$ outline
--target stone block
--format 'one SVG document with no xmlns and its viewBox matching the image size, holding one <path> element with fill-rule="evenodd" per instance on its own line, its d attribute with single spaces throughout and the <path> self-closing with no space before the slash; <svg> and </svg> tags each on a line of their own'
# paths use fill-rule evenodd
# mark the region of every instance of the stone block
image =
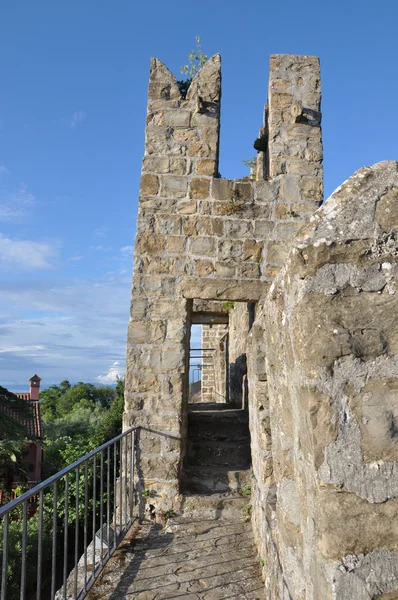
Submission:
<svg viewBox="0 0 398 600">
<path fill-rule="evenodd" d="M 250 202 L 252 199 L 253 186 L 252 182 L 243 183 L 238 181 L 235 185 L 234 190 L 235 200 L 245 202 Z"/>
<path fill-rule="evenodd" d="M 280 92 L 272 91 L 270 97 L 270 109 L 277 108 L 290 108 L 293 103 L 293 95 L 291 94 Z"/>
<path fill-rule="evenodd" d="M 156 233 L 163 235 L 179 235 L 181 232 L 181 217 L 172 215 L 162 215 L 156 217 Z"/>
<path fill-rule="evenodd" d="M 163 322 L 159 321 L 154 322 L 150 321 L 140 321 L 130 320 L 128 328 L 128 344 L 142 344 L 163 343 L 165 336 L 165 326 Z"/>
<path fill-rule="evenodd" d="M 138 284 L 138 288 L 142 295 L 158 296 L 162 296 L 164 295 L 169 296 L 174 293 L 175 285 L 175 278 L 162 275 L 157 276 L 153 275 L 146 276 L 141 276 L 137 283 L 134 279 L 133 284 L 133 292 Z"/>
<path fill-rule="evenodd" d="M 196 216 L 188 216 L 183 219 L 182 227 L 184 235 L 188 237 L 194 237 L 200 235 L 201 218 Z"/>
<path fill-rule="evenodd" d="M 178 294 L 186 298 L 194 298 L 214 300 L 224 300 L 248 302 L 255 302 L 264 297 L 267 293 L 269 286 L 266 282 L 252 280 L 248 280 L 243 287 L 239 280 L 229 279 L 222 279 L 218 280 L 214 279 L 187 278 L 178 284 L 177 288 Z"/>
<path fill-rule="evenodd" d="M 259 265 L 255 263 L 248 263 L 244 264 L 238 265 L 238 271 L 237 276 L 243 278 L 255 279 L 259 279 L 261 275 L 261 270 Z"/>
<path fill-rule="evenodd" d="M 195 164 L 195 172 L 199 175 L 209 176 L 213 176 L 216 174 L 217 164 L 216 166 L 216 161 L 211 159 L 199 159 Z"/>
<path fill-rule="evenodd" d="M 210 180 L 201 178 L 192 178 L 190 185 L 190 197 L 196 199 L 201 199 L 209 197 L 210 187 Z"/>
<path fill-rule="evenodd" d="M 210 158 L 215 156 L 215 149 L 213 144 L 198 142 L 194 142 L 189 145 L 188 151 L 188 156 L 198 158 Z"/>
<path fill-rule="evenodd" d="M 224 223 L 222 219 L 218 218 L 204 217 L 202 221 L 202 228 L 201 233 L 206 236 L 215 236 L 219 237 L 223 235 L 224 231 Z"/>
<path fill-rule="evenodd" d="M 224 221 L 224 232 L 226 237 L 230 239 L 235 238 L 246 238 L 253 235 L 253 226 L 250 221 L 236 220 L 229 219 Z"/>
<path fill-rule="evenodd" d="M 192 274 L 193 269 L 192 265 L 192 261 L 189 256 L 178 256 L 180 257 L 175 257 L 171 259 L 171 263 L 170 272 L 176 276 L 181 275 Z"/>
<path fill-rule="evenodd" d="M 134 297 L 131 300 L 130 315 L 132 319 L 141 319 L 145 318 L 147 314 L 148 305 L 148 301 L 146 298 Z"/>
<path fill-rule="evenodd" d="M 181 214 L 192 214 L 196 213 L 197 209 L 197 205 L 196 200 L 193 199 L 189 200 L 183 200 L 177 203 L 177 212 Z"/>
<path fill-rule="evenodd" d="M 269 278 L 275 278 L 277 274 L 278 274 L 280 270 L 280 266 L 266 266 L 263 270 L 263 276 L 268 279 Z"/>
<path fill-rule="evenodd" d="M 284 222 L 276 223 L 273 230 L 272 234 L 271 239 L 283 241 L 287 242 L 293 239 L 303 224 L 301 219 L 297 218 L 297 222 L 293 223 L 294 222 Z"/>
<path fill-rule="evenodd" d="M 227 278 L 235 278 L 237 275 L 237 267 L 236 263 L 218 262 L 215 265 L 215 273 L 216 277 Z"/>
<path fill-rule="evenodd" d="M 292 209 L 290 205 L 285 203 L 278 203 L 275 208 L 275 218 L 278 219 L 288 219 L 292 218 Z"/>
<path fill-rule="evenodd" d="M 192 126 L 209 127 L 217 127 L 218 123 L 218 115 L 214 112 L 209 112 L 205 113 L 196 113 L 192 115 L 191 124 Z"/>
<path fill-rule="evenodd" d="M 398 187 L 394 187 L 381 196 L 377 204 L 375 216 L 375 220 L 383 232 L 389 233 L 393 230 L 398 230 Z"/>
<path fill-rule="evenodd" d="M 178 315 L 180 318 L 184 318 L 186 314 L 186 301 L 182 299 L 173 298 L 172 302 L 170 298 L 163 298 L 159 299 L 157 298 L 151 300 L 150 305 L 150 315 L 152 320 L 159 319 L 167 319 L 174 318 Z"/>
<path fill-rule="evenodd" d="M 310 142 L 307 143 L 305 152 L 304 156 L 306 160 L 311 161 L 318 162 L 322 160 L 323 158 L 323 149 L 322 144 L 319 140 L 319 142 L 310 143 Z"/>
<path fill-rule="evenodd" d="M 297 201 L 299 198 L 299 188 L 298 183 L 299 181 L 297 177 L 287 175 L 282 178 L 281 182 L 280 193 L 280 197 L 282 201 Z"/>
<path fill-rule="evenodd" d="M 321 202 L 323 198 L 323 184 L 322 180 L 318 177 L 302 177 L 299 182 L 301 194 L 301 199 L 304 201 L 309 201 L 313 200 L 319 202 Z"/>
<path fill-rule="evenodd" d="M 248 261 L 260 262 L 262 257 L 262 253 L 264 246 L 263 242 L 258 242 L 254 240 L 245 240 L 243 247 L 243 260 Z"/>
<path fill-rule="evenodd" d="M 183 371 L 185 367 L 184 352 L 181 347 L 175 346 L 176 347 L 164 348 L 156 348 L 151 350 L 149 356 L 149 360 L 146 366 L 150 366 L 154 373 L 169 373 L 175 371 Z"/>
<path fill-rule="evenodd" d="M 147 236 L 143 233 L 139 233 L 141 234 L 137 235 L 135 246 L 136 252 L 139 254 L 159 254 L 163 252 L 165 245 L 165 235 L 151 235 Z"/>
<path fill-rule="evenodd" d="M 129 372 L 128 376 L 126 376 L 125 383 L 125 389 L 127 397 L 129 393 L 140 393 L 145 392 L 160 393 L 160 381 L 157 375 L 150 375 L 142 373 L 133 372 Z M 127 406 L 127 408 L 132 408 L 131 406 Z"/>
<path fill-rule="evenodd" d="M 158 174 L 167 174 L 169 171 L 169 158 L 165 157 L 145 156 L 143 160 L 143 166 L 142 168 L 143 172 L 150 172 Z"/>
<path fill-rule="evenodd" d="M 218 141 L 218 137 L 219 133 L 217 127 L 202 127 L 201 130 L 201 137 L 202 141 L 207 142 L 217 143 Z"/>
<path fill-rule="evenodd" d="M 195 274 L 201 277 L 206 277 L 212 274 L 215 270 L 213 262 L 209 260 L 195 260 Z"/>
<path fill-rule="evenodd" d="M 189 127 L 190 123 L 191 115 L 190 111 L 178 110 L 171 110 L 169 111 L 163 111 L 160 125 L 170 127 Z"/>
<path fill-rule="evenodd" d="M 184 314 L 183 318 L 175 318 L 167 320 L 167 342 L 174 342 L 182 344 L 186 338 L 187 332 L 187 320 Z"/>
<path fill-rule="evenodd" d="M 171 213 L 174 211 L 174 207 L 176 203 L 175 199 L 171 198 L 149 197 L 142 197 L 141 195 L 139 206 L 139 216 L 148 216 L 152 217 L 155 212 Z"/>
<path fill-rule="evenodd" d="M 187 172 L 187 160 L 183 158 L 171 158 L 170 161 L 170 166 L 169 171 L 171 174 L 180 175 L 185 175 Z"/>
<path fill-rule="evenodd" d="M 199 237 L 199 238 L 191 240 L 191 253 L 195 255 L 209 256 L 213 256 L 215 252 L 215 242 L 214 238 L 210 237 Z"/>
<path fill-rule="evenodd" d="M 141 176 L 140 189 L 140 195 L 157 195 L 159 190 L 159 180 L 156 175 L 148 174 L 144 174 Z"/>
<path fill-rule="evenodd" d="M 254 191 L 254 195 L 256 203 L 273 203 L 278 196 L 280 184 L 280 179 L 276 179 L 271 181 L 261 180 L 253 182 Z"/>
<path fill-rule="evenodd" d="M 321 132 L 319 127 L 314 127 L 307 125 L 297 123 L 286 126 L 286 135 L 293 141 L 302 141 L 321 142 Z"/>
<path fill-rule="evenodd" d="M 186 237 L 184 236 L 173 236 L 175 235 L 167 237 L 166 242 L 166 251 L 172 253 L 181 253 L 185 251 Z"/>
<path fill-rule="evenodd" d="M 267 261 L 271 263 L 278 263 L 282 264 L 286 259 L 288 255 L 289 249 L 288 243 L 286 241 L 282 242 L 273 242 L 268 244 L 267 255 Z"/>
<path fill-rule="evenodd" d="M 243 243 L 240 241 L 234 241 L 232 242 L 228 240 L 222 240 L 224 241 L 219 241 L 218 246 L 218 256 L 219 260 L 228 260 L 237 262 L 241 259 L 243 251 Z"/>
<path fill-rule="evenodd" d="M 211 215 L 212 213 L 213 202 L 209 201 L 211 200 L 206 200 L 200 199 L 198 203 L 198 213 L 202 215 Z"/>
<path fill-rule="evenodd" d="M 173 133 L 173 137 L 175 141 L 182 142 L 186 142 L 197 141 L 198 137 L 198 134 L 196 129 L 188 128 L 184 129 L 176 129 Z"/>
<path fill-rule="evenodd" d="M 186 196 L 187 192 L 188 181 L 185 177 L 173 176 L 161 176 L 161 184 L 162 194 L 174 198 L 181 198 Z"/>
<path fill-rule="evenodd" d="M 317 162 L 301 161 L 287 161 L 287 172 L 293 174 L 316 177 L 322 176 L 323 169 L 321 163 Z"/>
<path fill-rule="evenodd" d="M 212 197 L 217 200 L 223 200 L 230 201 L 233 190 L 233 181 L 225 179 L 219 178 L 214 178 L 212 181 Z"/>
<path fill-rule="evenodd" d="M 256 220 L 254 225 L 255 229 L 254 231 L 254 235 L 256 238 L 267 239 L 269 236 L 274 226 L 273 222 L 269 220 Z"/>
<path fill-rule="evenodd" d="M 171 260 L 169 257 L 157 256 L 147 257 L 142 258 L 143 264 L 141 272 L 151 274 L 165 274 L 169 273 L 171 264 Z"/>
</svg>

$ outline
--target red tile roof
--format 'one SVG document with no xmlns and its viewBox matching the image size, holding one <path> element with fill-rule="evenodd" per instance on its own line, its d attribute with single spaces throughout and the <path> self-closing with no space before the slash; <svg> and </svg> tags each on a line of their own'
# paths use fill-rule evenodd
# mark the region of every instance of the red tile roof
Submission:
<svg viewBox="0 0 398 600">
<path fill-rule="evenodd" d="M 21 392 L 22 393 L 16 392 L 13 393 L 19 398 L 23 400 L 30 401 L 30 392 L 25 393 Z"/>
<path fill-rule="evenodd" d="M 32 408 L 32 416 L 24 421 L 24 425 L 25 425 L 30 435 L 40 439 L 43 437 L 43 424 L 41 419 L 40 406 L 39 401 L 29 401 L 29 403 Z"/>
<path fill-rule="evenodd" d="M 31 416 L 24 418 L 22 418 L 11 410 L 7 409 L 0 405 L 0 411 L 6 411 L 7 414 L 15 420 L 25 426 L 29 434 L 33 437 L 41 439 L 43 436 L 43 423 L 41 419 L 40 405 L 39 401 L 30 401 L 30 393 L 16 393 L 15 395 L 24 400 L 28 403 L 31 408 Z"/>
</svg>

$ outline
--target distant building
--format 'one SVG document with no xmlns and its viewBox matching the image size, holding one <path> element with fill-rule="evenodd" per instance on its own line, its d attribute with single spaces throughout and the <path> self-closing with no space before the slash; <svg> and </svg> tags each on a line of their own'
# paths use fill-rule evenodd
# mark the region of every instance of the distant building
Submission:
<svg viewBox="0 0 398 600">
<path fill-rule="evenodd" d="M 28 472 L 29 484 L 31 487 L 41 481 L 42 448 L 40 443 L 43 437 L 43 425 L 40 412 L 40 386 L 41 378 L 36 374 L 29 379 L 30 387 L 30 392 L 12 392 L 18 397 L 28 402 L 32 408 L 32 412 L 31 416 L 22 422 L 26 427 L 33 440 L 26 445 L 27 453 L 24 457 L 24 461 L 32 465 L 32 470 Z"/>
</svg>

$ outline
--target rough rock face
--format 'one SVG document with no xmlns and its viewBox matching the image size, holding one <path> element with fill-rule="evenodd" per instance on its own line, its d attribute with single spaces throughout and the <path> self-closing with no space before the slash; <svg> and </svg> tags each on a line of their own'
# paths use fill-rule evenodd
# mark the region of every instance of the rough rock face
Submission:
<svg viewBox="0 0 398 600">
<path fill-rule="evenodd" d="M 265 565 L 267 599 L 318 600 L 386 600 L 398 597 L 398 229 L 398 163 L 389 161 L 360 169 L 334 193 L 296 237 L 285 265 L 276 278 L 265 301 L 260 308 L 251 334 L 249 366 L 253 466 L 256 482 L 253 503 L 255 533 Z"/>
</svg>

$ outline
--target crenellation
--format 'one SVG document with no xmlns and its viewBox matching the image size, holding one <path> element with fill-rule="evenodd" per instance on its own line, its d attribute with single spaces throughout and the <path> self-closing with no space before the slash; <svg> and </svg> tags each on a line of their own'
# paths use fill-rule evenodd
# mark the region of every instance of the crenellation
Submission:
<svg viewBox="0 0 398 600">
<path fill-rule="evenodd" d="M 218 171 L 221 85 L 220 55 L 213 56 L 196 75 L 184 100 L 181 96 L 175 78 L 162 62 L 152 58 L 148 100 L 148 111 L 135 247 L 133 293 L 128 336 L 124 428 L 137 424 L 161 434 L 161 441 L 155 444 L 149 431 L 142 439 L 139 489 L 155 490 L 154 503 L 168 510 L 178 505 L 184 474 L 183 460 L 187 453 L 187 438 L 190 328 L 192 323 L 202 323 L 203 347 L 217 347 L 211 369 L 203 369 L 202 400 L 208 402 L 222 398 L 249 408 L 253 474 L 253 528 L 264 567 L 266 592 L 268 600 L 332 598 L 332 580 L 336 569 L 328 554 L 333 551 L 327 510 L 316 515 L 310 504 L 319 507 L 322 501 L 344 521 L 344 513 L 332 486 L 344 484 L 348 476 L 338 459 L 341 446 L 333 446 L 334 427 L 323 427 L 334 408 L 326 402 L 327 390 L 315 394 L 313 377 L 322 377 L 308 370 L 301 394 L 295 395 L 295 381 L 307 367 L 303 349 L 297 361 L 289 327 L 307 350 L 308 364 L 315 360 L 306 340 L 311 340 L 317 354 L 328 357 L 337 349 L 361 342 L 356 333 L 339 333 L 335 343 L 324 340 L 324 349 L 316 344 L 318 326 L 322 313 L 314 315 L 310 301 L 299 324 L 283 321 L 292 307 L 287 300 L 284 314 L 281 307 L 290 285 L 285 269 L 292 264 L 292 245 L 299 252 L 289 275 L 296 285 L 297 298 L 314 298 L 323 284 L 343 281 L 341 272 L 320 276 L 305 290 L 300 278 L 333 252 L 329 247 L 310 247 L 306 259 L 296 240 L 305 245 L 315 226 L 310 220 L 323 200 L 320 67 L 318 57 L 273 54 L 270 61 L 268 101 L 264 108 L 264 121 L 256 141 L 257 162 L 249 177 L 233 180 L 221 178 Z M 353 394 L 349 401 L 351 413 L 364 415 L 369 409 Z M 320 471 L 324 459 L 322 445 L 328 443 L 331 468 Z M 232 382 L 215 375 L 228 367 Z M 317 224 L 328 232 L 325 215 Z M 388 242 L 384 239 L 377 242 L 381 253 Z M 320 472 L 326 488 L 317 488 Z M 344 525 L 335 530 L 342 537 Z M 332 600 L 346 600 L 341 594 Z M 222 305 L 237 304 L 228 310 Z"/>
</svg>

